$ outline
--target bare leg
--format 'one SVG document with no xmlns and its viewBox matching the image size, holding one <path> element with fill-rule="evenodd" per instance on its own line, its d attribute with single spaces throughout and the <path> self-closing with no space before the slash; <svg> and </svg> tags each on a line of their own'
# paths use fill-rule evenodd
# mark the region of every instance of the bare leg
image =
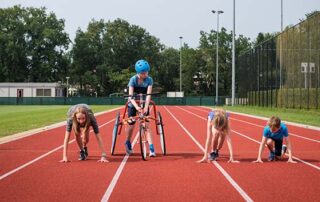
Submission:
<svg viewBox="0 0 320 202">
<path fill-rule="evenodd" d="M 146 132 L 147 138 L 149 145 L 152 144 L 153 144 L 153 137 L 150 127 L 149 129 L 149 125 L 150 124 L 146 123 L 146 128 L 147 128 Z"/>
<path fill-rule="evenodd" d="M 269 150 L 272 152 L 274 151 L 274 141 L 270 138 L 268 138 L 267 141 L 267 145 Z"/>
<path fill-rule="evenodd" d="M 219 136 L 217 150 L 220 150 L 222 148 L 225 138 L 225 134 L 221 132 L 219 132 Z"/>
<path fill-rule="evenodd" d="M 89 130 L 87 130 L 85 134 L 83 132 L 82 135 L 82 139 L 83 147 L 86 147 L 89 141 Z"/>
<path fill-rule="evenodd" d="M 126 127 L 127 141 L 130 141 L 131 142 L 132 135 L 134 128 L 135 125 L 129 125 Z"/>
<path fill-rule="evenodd" d="M 83 146 L 82 139 L 80 134 L 76 135 L 74 136 L 76 136 L 76 140 L 80 150 L 83 150 Z"/>
<path fill-rule="evenodd" d="M 219 132 L 215 132 L 214 135 L 213 140 L 212 138 L 213 151 L 216 151 L 218 149 L 218 145 L 219 137 L 220 136 Z"/>
</svg>

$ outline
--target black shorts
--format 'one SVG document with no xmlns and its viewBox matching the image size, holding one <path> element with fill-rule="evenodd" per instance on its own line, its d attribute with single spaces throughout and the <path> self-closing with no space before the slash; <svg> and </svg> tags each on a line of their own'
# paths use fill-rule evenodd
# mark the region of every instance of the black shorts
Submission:
<svg viewBox="0 0 320 202">
<path fill-rule="evenodd" d="M 137 115 L 137 111 L 135 107 L 131 104 L 128 104 L 128 117 L 133 117 Z M 149 114 L 149 107 L 148 110 L 146 114 L 144 115 L 149 116 L 150 112 Z M 130 125 L 133 125 L 135 122 L 136 121 L 131 121 L 133 122 L 128 124 Z"/>
<path fill-rule="evenodd" d="M 282 154 L 282 148 L 283 140 L 282 139 L 280 140 L 273 139 L 271 138 L 274 142 L 275 148 L 275 155 L 277 156 L 281 156 Z"/>
</svg>

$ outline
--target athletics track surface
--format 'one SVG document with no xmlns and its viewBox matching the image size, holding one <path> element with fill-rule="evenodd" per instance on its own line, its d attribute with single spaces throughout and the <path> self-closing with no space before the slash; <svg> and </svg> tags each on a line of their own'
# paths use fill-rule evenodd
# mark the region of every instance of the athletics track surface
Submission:
<svg viewBox="0 0 320 202">
<path fill-rule="evenodd" d="M 267 162 L 268 150 L 264 149 L 263 158 L 264 164 L 255 164 L 251 162 L 256 159 L 264 125 L 267 121 L 260 119 L 231 113 L 230 118 L 232 140 L 235 159 L 241 162 L 237 164 L 226 163 L 229 156 L 226 142 L 220 153 L 220 157 L 217 162 L 199 164 L 195 162 L 203 157 L 203 149 L 206 137 L 206 119 L 209 109 L 200 107 L 182 106 L 157 106 L 163 117 L 167 151 L 167 156 L 162 156 L 158 136 L 154 133 L 154 139 L 157 156 L 142 162 L 138 145 L 134 146 L 134 155 L 125 157 L 124 144 L 125 137 L 124 130 L 118 138 L 114 156 L 110 156 L 111 138 L 115 116 L 117 111 L 123 112 L 123 108 L 96 116 L 100 126 L 100 131 L 107 150 L 110 163 L 98 163 L 101 154 L 92 131 L 90 135 L 89 152 L 89 158 L 85 161 L 78 161 L 78 148 L 72 134 L 68 154 L 71 163 L 58 163 L 62 158 L 62 145 L 64 137 L 65 126 L 42 131 L 24 138 L 0 144 L 0 201 L 169 201 L 320 201 L 320 131 L 294 126 L 288 124 L 289 133 L 293 146 L 293 155 L 299 163 L 295 164 L 290 164 L 285 161 Z"/>
</svg>

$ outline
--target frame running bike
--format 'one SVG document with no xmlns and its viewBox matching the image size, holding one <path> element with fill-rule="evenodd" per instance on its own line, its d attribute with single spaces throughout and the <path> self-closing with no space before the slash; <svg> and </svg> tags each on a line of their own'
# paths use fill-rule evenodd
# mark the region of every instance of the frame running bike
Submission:
<svg viewBox="0 0 320 202">
<path fill-rule="evenodd" d="M 128 124 L 129 119 L 133 118 L 138 120 L 139 124 L 139 141 L 142 159 L 146 161 L 146 142 L 147 144 L 146 132 L 147 128 L 145 123 L 150 121 L 150 119 L 155 121 L 157 135 L 161 136 L 160 137 L 160 142 L 161 148 L 163 155 L 166 155 L 166 149 L 164 131 L 163 126 L 163 122 L 161 114 L 156 108 L 156 104 L 151 100 L 150 99 L 150 104 L 153 105 L 153 112 L 154 116 L 145 116 L 142 114 L 137 115 L 139 116 L 126 118 L 125 117 L 128 107 L 129 102 L 126 103 L 125 108 L 124 114 L 122 116 L 122 121 L 119 112 L 117 112 L 113 130 L 112 139 L 111 154 L 114 155 L 115 148 L 117 137 L 117 136 L 121 134 L 122 126 L 126 124 Z M 136 94 L 138 95 L 130 96 L 130 97 L 138 98 L 140 99 L 135 101 L 142 107 L 144 102 L 143 97 L 143 96 L 152 95 L 154 94 Z"/>
</svg>

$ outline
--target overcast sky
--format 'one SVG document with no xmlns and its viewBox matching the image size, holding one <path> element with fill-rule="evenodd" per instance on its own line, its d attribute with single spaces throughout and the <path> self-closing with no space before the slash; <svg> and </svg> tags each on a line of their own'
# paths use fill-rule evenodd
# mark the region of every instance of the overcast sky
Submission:
<svg viewBox="0 0 320 202">
<path fill-rule="evenodd" d="M 91 19 L 99 20 L 103 19 L 106 21 L 120 18 L 146 29 L 152 35 L 160 39 L 160 42 L 169 47 L 179 48 L 180 44 L 179 36 L 183 36 L 183 42 L 194 48 L 198 47 L 199 43 L 200 31 L 208 32 L 213 29 L 216 30 L 217 24 L 217 18 L 216 14 L 211 13 L 211 10 L 224 10 L 223 14 L 219 15 L 219 25 L 225 27 L 229 33 L 232 29 L 233 19 L 233 0 L 0 0 L 0 8 L 6 8 L 18 4 L 24 7 L 46 7 L 48 12 L 54 12 L 58 19 L 65 19 L 65 30 L 69 35 L 71 40 L 74 40 L 76 31 L 79 27 L 85 31 Z M 236 0 L 236 35 L 241 34 L 254 40 L 259 32 L 268 33 L 276 32 L 281 30 L 281 0 Z M 283 0 L 284 7 L 283 12 L 283 22 L 284 26 L 297 24 L 300 19 L 305 19 L 305 14 L 316 10 L 320 10 L 320 0 Z"/>
</svg>

